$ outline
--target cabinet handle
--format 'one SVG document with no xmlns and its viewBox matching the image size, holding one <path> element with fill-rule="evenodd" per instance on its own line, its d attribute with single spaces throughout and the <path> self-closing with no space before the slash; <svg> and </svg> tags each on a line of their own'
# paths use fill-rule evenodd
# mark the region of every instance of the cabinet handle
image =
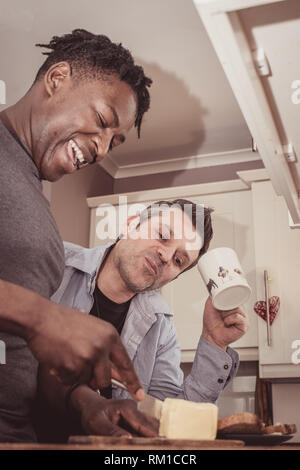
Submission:
<svg viewBox="0 0 300 470">
<path fill-rule="evenodd" d="M 267 342 L 268 346 L 271 346 L 271 335 L 270 320 L 269 301 L 269 289 L 268 280 L 269 282 L 268 273 L 266 269 L 264 272 L 264 276 L 265 296 L 266 307 L 267 321 Z"/>
</svg>

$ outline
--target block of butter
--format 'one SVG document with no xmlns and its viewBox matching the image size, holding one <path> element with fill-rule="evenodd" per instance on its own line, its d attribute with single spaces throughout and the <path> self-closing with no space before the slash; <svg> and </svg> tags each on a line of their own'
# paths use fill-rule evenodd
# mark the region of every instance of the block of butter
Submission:
<svg viewBox="0 0 300 470">
<path fill-rule="evenodd" d="M 199 403 L 178 399 L 166 398 L 163 403 L 161 413 L 159 433 L 160 436 L 172 439 L 212 440 L 216 438 L 218 417 L 218 408 L 216 405 L 209 403 Z"/>
</svg>

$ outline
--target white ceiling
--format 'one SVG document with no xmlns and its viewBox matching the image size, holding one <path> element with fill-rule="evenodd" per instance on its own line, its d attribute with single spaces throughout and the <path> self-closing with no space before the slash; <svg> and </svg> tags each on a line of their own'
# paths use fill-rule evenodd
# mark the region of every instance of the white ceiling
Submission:
<svg viewBox="0 0 300 470">
<path fill-rule="evenodd" d="M 40 49 L 34 47 L 34 43 L 49 41 L 51 36 L 69 32 L 75 28 L 84 28 L 96 33 L 107 34 L 113 41 L 121 42 L 133 53 L 137 63 L 143 66 L 146 72 L 153 80 L 151 110 L 147 113 L 142 130 L 142 137 L 139 141 L 134 130 L 125 144 L 111 154 L 111 158 L 117 168 L 143 163 L 152 165 L 164 159 L 188 161 L 196 156 L 228 151 L 249 148 L 251 144 L 251 136 L 222 69 L 218 61 L 195 8 L 191 0 L 52 0 L 48 2 L 37 0 L 0 0 L 0 79 L 5 80 L 7 87 L 7 105 L 12 104 L 28 89 L 42 60 Z"/>
</svg>

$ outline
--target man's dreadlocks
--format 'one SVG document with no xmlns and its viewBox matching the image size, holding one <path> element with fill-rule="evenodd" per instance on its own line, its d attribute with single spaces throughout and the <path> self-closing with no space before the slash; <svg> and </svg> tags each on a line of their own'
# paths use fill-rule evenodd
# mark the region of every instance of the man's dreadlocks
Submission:
<svg viewBox="0 0 300 470">
<path fill-rule="evenodd" d="M 152 80 L 145 76 L 143 68 L 134 64 L 132 54 L 120 44 L 113 43 L 109 38 L 103 35 L 95 35 L 83 29 L 74 29 L 72 33 L 61 36 L 54 36 L 51 40 L 49 44 L 36 44 L 36 46 L 46 48 L 52 51 L 42 53 L 48 56 L 36 75 L 36 81 L 40 79 L 53 64 L 63 61 L 70 63 L 72 73 L 75 78 L 105 78 L 106 75 L 117 75 L 119 79 L 126 82 L 133 90 L 137 97 L 137 114 L 135 122 L 139 138 L 143 114 L 150 108 L 150 96 L 147 87 L 150 87 Z"/>
</svg>

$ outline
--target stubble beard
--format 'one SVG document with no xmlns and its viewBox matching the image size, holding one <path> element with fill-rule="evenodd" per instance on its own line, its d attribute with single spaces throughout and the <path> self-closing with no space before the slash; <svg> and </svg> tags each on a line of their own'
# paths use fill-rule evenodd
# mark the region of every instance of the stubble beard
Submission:
<svg viewBox="0 0 300 470">
<path fill-rule="evenodd" d="M 148 282 L 145 280 L 142 286 L 132 279 L 131 273 L 138 272 L 134 268 L 134 262 L 122 263 L 121 259 L 119 258 L 117 263 L 117 267 L 120 275 L 127 289 L 128 289 L 135 294 L 153 290 L 156 288 L 155 285 L 156 280 L 151 277 Z"/>
</svg>

